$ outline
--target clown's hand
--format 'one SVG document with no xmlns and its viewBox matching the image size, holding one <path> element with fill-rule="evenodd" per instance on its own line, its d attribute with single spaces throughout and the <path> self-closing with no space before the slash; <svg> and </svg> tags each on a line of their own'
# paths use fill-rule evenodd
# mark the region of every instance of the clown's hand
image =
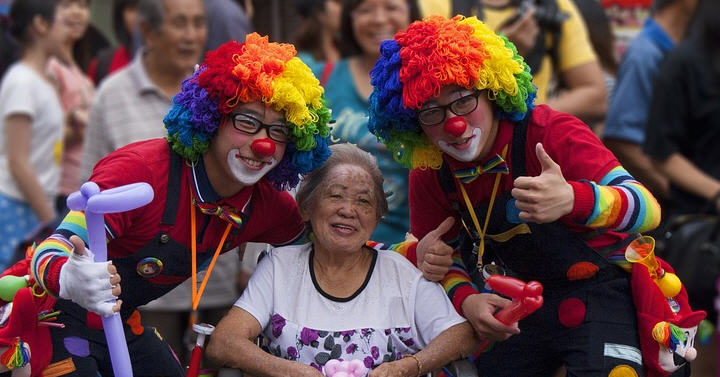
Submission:
<svg viewBox="0 0 720 377">
<path fill-rule="evenodd" d="M 520 211 L 519 218 L 523 220 L 538 223 L 547 223 L 555 221 L 571 212 L 574 205 L 574 192 L 572 187 L 564 178 L 560 166 L 551 159 L 540 142 L 536 146 L 536 154 L 542 168 L 541 175 L 534 177 L 518 177 L 514 182 L 514 187 L 511 193 L 516 200 L 516 206 Z"/>
<path fill-rule="evenodd" d="M 73 252 L 61 269 L 59 281 L 60 289 L 59 294 L 61 298 L 73 301 L 85 309 L 107 317 L 120 310 L 121 300 L 116 303 L 107 301 L 116 299 L 120 294 L 120 278 L 115 267 L 109 262 L 94 262 L 92 252 L 85 248 L 84 242 L 78 236 L 72 236 L 70 240 L 74 247 Z"/>
<path fill-rule="evenodd" d="M 440 238 L 453 227 L 455 221 L 453 217 L 448 217 L 434 230 L 427 233 L 418 243 L 416 251 L 418 268 L 423 272 L 423 276 L 428 280 L 433 281 L 438 281 L 442 279 L 448 271 L 453 262 L 452 257 L 453 249 Z"/>
</svg>

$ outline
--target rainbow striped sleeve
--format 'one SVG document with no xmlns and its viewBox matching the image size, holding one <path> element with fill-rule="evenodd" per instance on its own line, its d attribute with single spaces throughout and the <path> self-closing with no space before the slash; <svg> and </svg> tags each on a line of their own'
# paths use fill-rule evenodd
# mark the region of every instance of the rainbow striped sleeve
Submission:
<svg viewBox="0 0 720 377">
<path fill-rule="evenodd" d="M 417 241 L 404 241 L 399 243 L 388 246 L 388 249 L 394 251 L 403 256 L 407 258 L 409 257 L 408 253 L 411 248 L 417 244 Z M 380 243 L 373 241 L 368 241 L 366 244 L 371 247 L 375 248 Z"/>
<path fill-rule="evenodd" d="M 660 207 L 657 201 L 649 191 L 629 174 L 622 166 L 617 166 L 602 178 L 599 183 L 589 182 L 592 188 L 594 199 L 594 205 L 585 225 L 594 228 L 604 228 L 619 232 L 626 233 L 644 232 L 653 229 L 659 225 L 661 214 Z"/>
<path fill-rule="evenodd" d="M 84 212 L 70 211 L 56 230 L 54 234 L 46 239 L 35 248 L 31 263 L 31 273 L 36 282 L 47 292 L 53 296 L 58 293 L 48 288 L 47 280 L 51 267 L 55 263 L 62 263 L 61 259 L 70 255 L 72 251 L 72 246 L 69 240 L 70 236 L 75 235 L 80 236 L 87 245 L 88 241 Z"/>
<path fill-rule="evenodd" d="M 442 279 L 441 283 L 457 312 L 463 315 L 461 307 L 466 297 L 472 294 L 478 293 L 478 289 L 470 278 L 461 256 L 461 250 L 455 249 L 453 253 L 453 262 L 444 278 Z"/>
</svg>

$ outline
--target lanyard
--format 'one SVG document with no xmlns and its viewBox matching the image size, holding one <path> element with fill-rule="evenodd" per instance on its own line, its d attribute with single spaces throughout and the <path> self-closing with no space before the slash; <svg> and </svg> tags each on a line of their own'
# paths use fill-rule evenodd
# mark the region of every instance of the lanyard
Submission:
<svg viewBox="0 0 720 377">
<path fill-rule="evenodd" d="M 232 224 L 228 223 L 212 258 L 206 273 L 201 283 L 199 291 L 197 287 L 197 246 L 195 206 L 193 202 L 192 193 L 190 197 L 191 219 L 191 270 L 192 268 L 191 282 L 192 310 L 196 311 L 203 293 L 221 250 L 232 226 Z"/>
<path fill-rule="evenodd" d="M 458 180 L 460 189 L 471 218 L 480 238 L 480 242 L 479 245 L 475 244 L 473 248 L 477 248 L 477 268 L 481 272 L 483 264 L 482 259 L 485 248 L 485 235 L 488 225 L 494 202 L 496 198 L 498 189 L 502 174 L 502 172 L 498 172 L 496 175 L 490 200 L 483 227 L 481 228 L 476 214 L 474 208 L 464 187 L 464 183 Z M 502 158 L 505 159 L 508 148 L 507 144 L 502 151 Z"/>
</svg>

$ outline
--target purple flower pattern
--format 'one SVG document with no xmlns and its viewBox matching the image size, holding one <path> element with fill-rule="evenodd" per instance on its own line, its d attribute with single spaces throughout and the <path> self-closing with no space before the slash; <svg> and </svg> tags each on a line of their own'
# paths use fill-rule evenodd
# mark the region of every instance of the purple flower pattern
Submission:
<svg viewBox="0 0 720 377">
<path fill-rule="evenodd" d="M 271 318 L 272 333 L 275 338 L 279 338 L 285 325 L 286 325 L 286 321 L 283 317 L 278 314 L 273 314 Z"/>
<path fill-rule="evenodd" d="M 309 345 L 314 341 L 318 339 L 318 332 L 319 331 L 304 327 L 301 332 L 300 339 L 301 343 L 304 345 Z"/>
<path fill-rule="evenodd" d="M 373 367 L 374 361 L 373 363 L 373 358 L 369 356 L 366 356 L 363 361 L 365 366 L 365 367 L 369 369 Z"/>
<path fill-rule="evenodd" d="M 410 327 L 401 327 L 382 329 L 365 328 L 342 331 L 328 332 L 305 327 L 299 327 L 300 331 L 298 335 L 296 325 L 288 322 L 279 314 L 273 314 L 270 321 L 270 330 L 277 341 L 270 340 L 276 345 L 284 343 L 279 339 L 288 324 L 292 324 L 290 331 L 296 334 L 294 346 L 286 346 L 284 358 L 291 360 L 302 360 L 307 358 L 307 352 L 314 355 L 322 345 L 327 337 L 334 337 L 337 345 L 342 346 L 343 354 L 332 356 L 334 358 L 350 360 L 357 357 L 361 357 L 364 364 L 367 368 L 373 368 L 384 361 L 401 359 L 404 351 L 400 352 L 396 347 L 402 344 L 401 348 L 416 346 Z M 322 372 L 322 366 L 316 361 L 309 364 Z M 388 353 L 384 352 L 385 346 L 378 347 L 378 345 L 387 343 Z M 279 353 L 281 348 L 272 346 L 272 350 Z M 304 346 L 309 346 L 308 351 L 301 351 Z M 410 336 L 407 340 L 404 336 Z"/>
</svg>

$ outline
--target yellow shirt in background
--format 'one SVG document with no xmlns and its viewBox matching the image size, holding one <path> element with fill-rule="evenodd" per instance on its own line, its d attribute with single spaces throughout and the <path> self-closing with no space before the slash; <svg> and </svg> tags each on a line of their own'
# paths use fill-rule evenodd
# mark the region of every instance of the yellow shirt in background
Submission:
<svg viewBox="0 0 720 377">
<path fill-rule="evenodd" d="M 565 71 L 593 61 L 598 61 L 589 39 L 587 29 L 583 20 L 572 0 L 556 0 L 560 11 L 566 13 L 570 16 L 563 24 L 558 51 L 559 71 Z M 538 91 L 536 103 L 545 103 L 548 97 L 548 93 L 554 85 L 552 72 L 554 71 L 553 62 L 550 55 L 546 53 L 539 72 L 533 72 L 533 83 L 538 87 Z M 423 17 L 433 14 L 449 17 L 452 8 L 450 0 L 420 0 L 419 4 Z M 517 7 L 509 7 L 499 10 L 484 7 L 484 21 L 493 31 L 506 20 L 514 15 Z M 553 42 L 549 32 L 546 41 L 548 46 Z"/>
</svg>

